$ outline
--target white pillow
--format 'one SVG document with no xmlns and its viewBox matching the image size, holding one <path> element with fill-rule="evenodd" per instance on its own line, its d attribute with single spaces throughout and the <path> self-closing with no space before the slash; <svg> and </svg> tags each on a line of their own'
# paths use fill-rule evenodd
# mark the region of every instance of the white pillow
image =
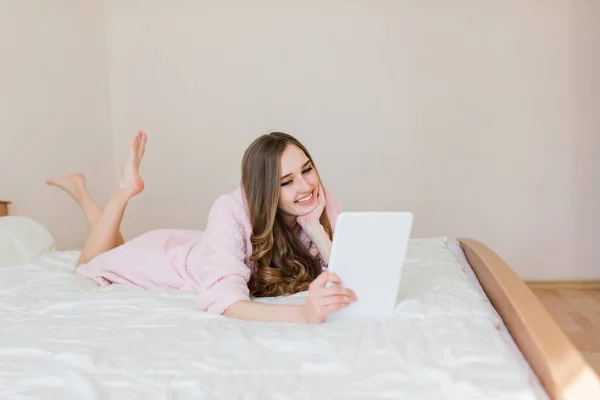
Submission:
<svg viewBox="0 0 600 400">
<path fill-rule="evenodd" d="M 55 240 L 47 229 L 40 223 L 30 218 L 18 216 L 8 216 L 4 217 L 0 217 L 0 266 L 14 265 L 28 262 L 44 253 L 55 250 Z"/>
</svg>

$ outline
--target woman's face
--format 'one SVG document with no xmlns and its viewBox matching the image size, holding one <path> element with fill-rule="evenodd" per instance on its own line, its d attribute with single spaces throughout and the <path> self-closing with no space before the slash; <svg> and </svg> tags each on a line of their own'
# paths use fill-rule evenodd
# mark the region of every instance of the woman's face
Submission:
<svg viewBox="0 0 600 400">
<path fill-rule="evenodd" d="M 315 209 L 318 204 L 317 199 L 320 183 L 319 178 L 309 159 L 301 149 L 294 145 L 288 145 L 284 151 L 280 160 L 282 174 L 280 182 L 280 194 L 278 207 L 282 213 L 290 219 L 292 217 L 303 216 Z"/>
</svg>

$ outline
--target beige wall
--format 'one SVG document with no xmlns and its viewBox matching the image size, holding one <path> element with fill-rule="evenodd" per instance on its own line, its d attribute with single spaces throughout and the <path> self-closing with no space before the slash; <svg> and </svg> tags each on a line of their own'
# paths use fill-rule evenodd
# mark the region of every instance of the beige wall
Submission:
<svg viewBox="0 0 600 400">
<path fill-rule="evenodd" d="M 98 1 L 63 9 L 47 6 L 43 13 L 71 18 L 62 30 L 40 31 L 16 24 L 14 16 L 0 16 L 21 32 L 22 43 L 12 50 L 10 72 L 0 74 L 11 86 L 8 129 L 2 126 L 2 136 L 18 127 L 29 139 L 8 139 L 15 151 L 1 163 L 25 165 L 24 179 L 2 176 L 1 183 L 22 210 L 36 214 L 53 227 L 66 246 L 79 242 L 84 229 L 76 209 L 58 194 L 36 185 L 48 174 L 80 166 L 93 176 L 95 193 L 104 201 L 113 179 L 105 175 L 114 144 L 114 167 L 120 169 L 130 135 L 141 127 L 149 133 L 148 151 L 141 171 L 147 184 L 145 193 L 131 202 L 123 226 L 127 238 L 152 228 L 175 227 L 202 229 L 213 198 L 238 184 L 241 153 L 253 138 L 270 130 L 285 130 L 299 137 L 311 150 L 329 187 L 346 210 L 400 209 L 416 212 L 414 236 L 448 235 L 477 237 L 499 252 L 524 279 L 573 279 L 600 278 L 594 243 L 600 243 L 600 206 L 599 117 L 600 16 L 596 0 L 552 2 L 521 1 L 391 2 L 306 1 L 292 6 L 275 1 L 238 2 L 105 0 L 112 138 L 101 135 L 109 131 L 101 15 Z M 52 149 L 35 151 L 36 163 L 21 163 L 30 143 L 37 141 Z M 33 25 L 42 15 L 22 5 L 19 18 Z M 101 148 L 99 155 L 74 156 L 73 149 Z M 34 62 L 16 61 L 25 48 L 36 49 L 40 54 L 28 53 Z M 60 211 L 55 218 L 39 205 L 48 202 Z M 57 96 L 50 106 L 35 95 Z M 80 51 L 63 57 L 66 47 Z M 38 118 L 18 118 L 27 111 Z M 42 59 L 52 68 L 40 68 Z M 49 46 L 38 40 L 49 37 Z M 50 147 L 56 139 L 62 146 Z"/>
<path fill-rule="evenodd" d="M 89 175 L 90 190 L 104 200 L 107 191 L 114 181 L 112 166 L 112 139 L 110 135 L 110 123 L 103 5 L 101 1 L 93 0 L 79 1 L 48 0 L 44 1 L 0 1 L 0 198 L 13 200 L 13 214 L 32 216 L 46 225 L 54 235 L 60 248 L 73 248 L 81 245 L 87 233 L 87 227 L 78 206 L 63 193 L 45 186 L 44 182 L 49 176 L 78 170 Z"/>
<path fill-rule="evenodd" d="M 344 209 L 396 209 L 416 212 L 415 236 L 471 236 L 486 242 L 508 260 L 524 279 L 571 279 L 600 278 L 600 272 L 592 261 L 591 234 L 598 238 L 598 229 L 587 223 L 580 210 L 598 213 L 597 164 L 592 154 L 600 125 L 579 89 L 586 89 L 586 97 L 599 94 L 586 85 L 598 79 L 590 67 L 581 64 L 580 44 L 591 48 L 600 18 L 573 9 L 575 2 L 470 1 L 461 3 L 309 1 L 293 7 L 274 1 L 222 3 L 108 0 L 107 5 L 112 110 L 116 163 L 122 162 L 128 136 L 138 128 L 146 129 L 150 136 L 144 171 L 148 189 L 129 210 L 124 232 L 129 235 L 164 226 L 202 228 L 212 199 L 237 184 L 240 155 L 253 136 L 275 129 L 291 132 L 307 144 L 320 166 L 328 187 L 335 191 Z M 583 151 L 595 175 L 584 173 Z M 588 18 L 587 32 L 577 28 L 580 18 Z"/>
<path fill-rule="evenodd" d="M 574 142 L 574 169 L 572 178 L 574 189 L 573 193 L 575 222 L 576 260 L 573 270 L 586 271 L 589 276 L 600 278 L 600 86 L 600 2 L 594 0 L 574 2 L 573 25 L 573 50 L 572 48 L 574 84 L 573 94 L 576 126 L 573 136 Z"/>
</svg>

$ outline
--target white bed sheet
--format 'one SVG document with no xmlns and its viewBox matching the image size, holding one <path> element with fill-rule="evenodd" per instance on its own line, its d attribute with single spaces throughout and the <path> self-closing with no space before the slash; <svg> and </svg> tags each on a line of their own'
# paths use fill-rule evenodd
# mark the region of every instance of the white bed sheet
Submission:
<svg viewBox="0 0 600 400">
<path fill-rule="evenodd" d="M 193 294 L 163 289 L 145 290 L 126 285 L 97 286 L 72 272 L 78 252 L 50 252 L 27 264 L 0 267 L 0 398 L 121 399 L 184 399 L 188 398 L 233 399 L 436 399 L 540 399 L 536 383 L 532 382 L 529 368 L 497 330 L 503 325 L 487 301 L 468 279 L 456 257 L 447 247 L 444 239 L 411 240 L 400 287 L 400 296 L 395 318 L 381 321 L 365 318 L 317 325 L 275 324 L 240 321 L 204 313 L 192 307 Z M 302 303 L 305 292 L 287 298 L 260 299 L 267 302 Z"/>
<path fill-rule="evenodd" d="M 493 313 L 500 321 L 498 328 L 502 338 L 517 359 L 527 368 L 530 381 L 535 390 L 538 397 L 540 399 L 548 400 L 549 398 L 542 386 L 541 383 L 531 367 L 529 365 L 524 356 L 513 339 L 505 324 L 502 321 L 500 316 L 492 306 Z M 448 248 L 457 258 L 468 279 L 480 294 L 489 301 L 486 294 L 477 278 L 464 253 L 458 244 L 453 239 L 447 242 Z"/>
</svg>

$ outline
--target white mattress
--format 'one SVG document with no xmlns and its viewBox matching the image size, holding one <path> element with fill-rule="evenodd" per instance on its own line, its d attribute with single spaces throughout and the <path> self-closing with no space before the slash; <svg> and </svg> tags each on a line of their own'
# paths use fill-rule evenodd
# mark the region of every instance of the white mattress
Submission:
<svg viewBox="0 0 600 400">
<path fill-rule="evenodd" d="M 0 267 L 0 398 L 87 399 L 184 399 L 188 398 L 233 399 L 462 399 L 540 399 L 539 385 L 532 377 L 529 367 L 501 333 L 501 322 L 485 298 L 469 280 L 461 265 L 442 239 L 411 240 L 400 288 L 400 296 L 395 318 L 383 322 L 366 318 L 312 326 L 247 322 L 204 313 L 192 307 L 193 294 L 162 289 L 149 291 L 126 285 L 99 287 L 72 272 L 78 252 L 49 252 L 26 264 Z M 273 302 L 303 302 L 302 293 L 286 299 L 264 299 Z"/>
</svg>

